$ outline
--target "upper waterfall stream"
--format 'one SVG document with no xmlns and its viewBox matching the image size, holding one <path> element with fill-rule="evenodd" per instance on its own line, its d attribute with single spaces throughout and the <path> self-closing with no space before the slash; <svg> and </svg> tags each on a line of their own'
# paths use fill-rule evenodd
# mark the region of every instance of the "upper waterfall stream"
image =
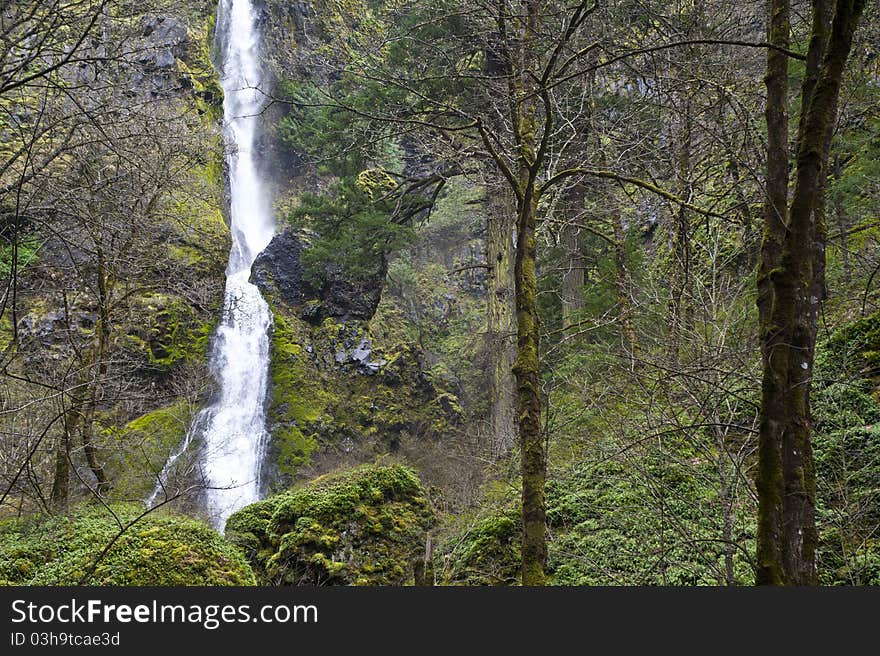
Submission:
<svg viewBox="0 0 880 656">
<path fill-rule="evenodd" d="M 274 225 L 268 195 L 259 177 L 254 151 L 258 134 L 258 117 L 264 106 L 259 59 L 260 45 L 254 10 L 250 0 L 219 0 L 216 38 L 220 46 L 218 67 L 224 92 L 224 136 L 229 179 L 231 250 L 228 262 L 223 314 L 213 342 L 210 364 L 221 388 L 215 403 L 203 410 L 193 423 L 181 454 L 194 438 L 202 441 L 201 471 L 204 477 L 207 512 L 213 525 L 222 530 L 230 513 L 259 499 L 261 469 L 266 440 L 264 407 L 269 359 L 269 333 L 272 322 L 271 312 L 256 286 L 249 282 L 251 267 L 256 257 L 270 242 L 274 234 Z M 160 485 L 149 501 L 155 501 Z"/>
</svg>

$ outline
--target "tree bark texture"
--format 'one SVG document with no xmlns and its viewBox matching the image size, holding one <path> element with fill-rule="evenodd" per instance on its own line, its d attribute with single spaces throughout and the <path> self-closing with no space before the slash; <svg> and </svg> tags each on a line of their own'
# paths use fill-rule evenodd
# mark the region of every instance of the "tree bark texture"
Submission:
<svg viewBox="0 0 880 656">
<path fill-rule="evenodd" d="M 837 0 L 829 35 L 827 19 L 830 7 L 826 0 L 814 0 L 811 38 L 800 102 L 802 117 L 797 131 L 793 193 L 788 204 L 789 168 L 787 103 L 788 59 L 782 52 L 768 51 L 766 120 L 768 129 L 767 192 L 764 215 L 765 225 L 758 279 L 758 307 L 763 370 L 757 484 L 759 498 L 756 583 L 780 585 L 812 585 L 817 582 L 816 553 L 818 538 L 815 522 L 815 473 L 811 445 L 813 424 L 810 412 L 810 391 L 820 302 L 824 295 L 824 273 L 826 233 L 823 192 L 831 130 L 833 126 L 842 77 L 864 0 Z M 788 0 L 770 0 L 770 42 L 786 48 L 790 45 L 790 10 Z"/>
<path fill-rule="evenodd" d="M 495 457 L 502 457 L 511 451 L 516 444 L 517 429 L 515 403 L 516 383 L 513 371 L 516 354 L 516 310 L 514 300 L 514 247 L 513 240 L 516 209 L 505 189 L 489 189 L 487 207 L 487 260 L 489 265 L 487 312 L 487 348 L 492 368 L 489 406 L 491 430 L 492 452 Z"/>
</svg>

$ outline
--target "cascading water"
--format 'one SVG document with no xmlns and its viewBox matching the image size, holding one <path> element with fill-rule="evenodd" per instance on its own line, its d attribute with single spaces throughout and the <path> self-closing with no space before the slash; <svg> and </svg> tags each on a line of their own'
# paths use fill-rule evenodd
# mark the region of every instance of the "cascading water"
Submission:
<svg viewBox="0 0 880 656">
<path fill-rule="evenodd" d="M 220 385 L 220 395 L 213 405 L 203 410 L 194 422 L 183 446 L 165 467 L 166 471 L 194 437 L 201 435 L 203 442 L 202 469 L 206 485 L 206 505 L 211 522 L 221 530 L 229 515 L 237 509 L 259 499 L 259 475 L 265 449 L 266 435 L 264 410 L 269 354 L 269 332 L 273 318 L 257 287 L 248 282 L 254 258 L 268 245 L 275 232 L 269 201 L 258 174 L 254 154 L 258 127 L 257 121 L 265 102 L 260 92 L 259 39 L 254 10 L 250 0 L 219 0 L 216 38 L 221 46 L 218 61 L 224 95 L 224 131 L 230 188 L 230 225 L 232 244 L 228 265 L 223 315 L 213 343 L 211 364 Z M 149 501 L 151 506 L 162 489 L 162 471 L 160 482 Z"/>
</svg>

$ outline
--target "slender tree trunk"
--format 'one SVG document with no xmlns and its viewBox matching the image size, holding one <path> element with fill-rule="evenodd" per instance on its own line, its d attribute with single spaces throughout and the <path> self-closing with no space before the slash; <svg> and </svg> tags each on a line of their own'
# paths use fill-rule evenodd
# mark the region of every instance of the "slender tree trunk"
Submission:
<svg viewBox="0 0 880 656">
<path fill-rule="evenodd" d="M 487 350 L 492 361 L 492 374 L 490 384 L 490 417 L 493 453 L 497 458 L 509 452 L 516 444 L 517 432 L 515 404 L 516 383 L 513 371 L 516 354 L 516 311 L 514 299 L 514 249 L 513 238 L 516 215 L 515 205 L 509 201 L 509 193 L 507 189 L 490 188 L 488 192 L 487 211 L 487 256 L 489 267 L 487 313 Z"/>
<path fill-rule="evenodd" d="M 107 356 L 110 339 L 110 318 L 109 306 L 110 288 L 102 250 L 99 246 L 97 250 L 98 274 L 98 293 L 99 315 L 92 347 L 91 362 L 86 363 L 85 370 L 89 379 L 87 385 L 87 400 L 83 407 L 81 437 L 87 462 L 97 482 L 96 493 L 100 495 L 107 492 L 110 486 L 93 441 L 95 416 L 101 389 L 108 373 Z"/>
<path fill-rule="evenodd" d="M 848 231 L 849 226 L 843 202 L 843 195 L 836 191 L 833 196 L 834 210 L 835 217 L 840 238 L 840 247 L 844 281 L 846 285 L 850 284 L 852 276 L 852 271 L 849 252 Z M 843 173 L 843 166 L 839 157 L 835 157 L 833 169 L 834 179 L 839 180 Z"/>
<path fill-rule="evenodd" d="M 81 438 L 87 462 L 97 482 L 96 489 L 96 494 L 104 494 L 109 490 L 110 485 L 94 444 L 94 431 L 95 413 L 97 405 L 97 390 L 100 378 L 91 382 L 90 396 L 83 414 L 81 433 Z M 99 367 L 98 378 L 106 374 L 106 366 L 102 364 Z"/>
<path fill-rule="evenodd" d="M 716 464 L 719 481 L 722 522 L 722 537 L 724 548 L 725 584 L 729 586 L 736 585 L 734 561 L 733 519 L 733 498 L 727 465 L 726 430 L 721 427 L 721 418 L 716 416 L 712 419 L 716 424 L 715 428 L 717 451 L 717 457 Z"/>
<path fill-rule="evenodd" d="M 689 305 L 691 298 L 691 286 L 690 213 L 684 206 L 676 208 L 673 229 L 672 243 L 673 257 L 672 292 L 670 301 L 671 313 L 671 325 L 670 348 L 672 359 L 677 361 L 681 346 L 682 334 L 689 324 Z M 691 201 L 691 140 L 692 126 L 690 97 L 686 96 L 683 102 L 684 106 L 678 132 L 677 174 L 676 189 L 678 197 Z M 689 94 L 687 88 L 684 93 Z"/>
<path fill-rule="evenodd" d="M 756 581 L 760 584 L 789 585 L 811 585 L 817 583 L 816 556 L 818 536 L 815 524 L 815 473 L 811 449 L 812 419 L 810 412 L 810 393 L 819 304 L 824 294 L 825 233 L 823 179 L 842 77 L 864 0 L 837 0 L 829 38 L 828 34 L 829 5 L 824 0 L 814 0 L 811 38 L 801 99 L 802 116 L 797 134 L 795 182 L 790 206 L 785 212 L 788 184 L 787 119 L 786 115 L 788 59 L 779 52 L 769 51 L 766 81 L 768 93 L 766 117 L 768 129 L 767 203 L 765 207 L 765 233 L 758 282 L 758 300 L 763 372 L 757 484 L 759 497 Z M 786 48 L 789 44 L 789 8 L 787 0 L 770 0 L 771 42 Z"/>
<path fill-rule="evenodd" d="M 539 355 L 539 324 L 537 307 L 536 253 L 537 195 L 536 171 L 537 150 L 537 90 L 532 72 L 538 59 L 537 54 L 541 4 L 540 0 L 529 0 L 525 3 L 525 16 L 521 18 L 521 62 L 513 78 L 513 124 L 517 144 L 516 173 L 520 196 L 518 201 L 517 242 L 515 258 L 515 286 L 517 325 L 517 356 L 514 368 L 517 384 L 517 406 L 521 453 L 523 538 L 522 543 L 522 585 L 527 586 L 544 586 L 547 556 L 545 495 L 546 465 L 544 440 L 541 421 L 541 397 Z"/>
<path fill-rule="evenodd" d="M 585 266 L 583 254 L 582 232 L 579 227 L 567 223 L 561 229 L 561 240 L 565 258 L 561 289 L 563 327 L 570 327 L 576 320 L 576 314 L 583 309 L 583 289 L 585 282 Z M 583 213 L 585 201 L 585 186 L 579 182 L 566 191 L 563 202 L 566 216 L 575 217 Z"/>
<path fill-rule="evenodd" d="M 75 433 L 76 427 L 79 417 L 77 409 L 74 407 L 66 409 L 62 425 L 62 432 L 55 445 L 55 456 L 53 483 L 50 499 L 50 503 L 53 510 L 62 510 L 67 507 L 69 499 L 70 475 L 70 448 L 72 437 Z"/>
<path fill-rule="evenodd" d="M 620 322 L 626 353 L 630 361 L 630 370 L 634 371 L 639 348 L 637 334 L 632 314 L 632 306 L 626 260 L 626 235 L 622 216 L 615 204 L 612 217 L 615 267 L 615 287 L 619 309 Z M 608 203 L 615 203 L 609 192 L 608 197 Z"/>
</svg>

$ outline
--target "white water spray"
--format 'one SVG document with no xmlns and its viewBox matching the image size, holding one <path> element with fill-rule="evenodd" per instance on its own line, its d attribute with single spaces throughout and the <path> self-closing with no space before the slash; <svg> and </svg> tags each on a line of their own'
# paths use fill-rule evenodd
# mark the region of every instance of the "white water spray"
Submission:
<svg viewBox="0 0 880 656">
<path fill-rule="evenodd" d="M 230 188 L 230 225 L 232 244 L 228 265 L 223 315 L 213 343 L 211 362 L 220 386 L 220 395 L 213 405 L 203 410 L 194 422 L 180 452 L 170 460 L 159 479 L 199 433 L 203 439 L 203 470 L 206 486 L 206 505 L 211 522 L 221 531 L 232 512 L 259 499 L 260 471 L 265 449 L 266 435 L 264 410 L 269 356 L 269 331 L 273 318 L 257 287 L 248 282 L 254 258 L 268 245 L 274 234 L 274 226 L 268 198 L 258 174 L 254 157 L 259 115 L 265 104 L 260 92 L 259 39 L 254 11 L 250 0 L 219 0 L 217 36 L 222 47 L 219 63 L 224 94 L 224 131 Z M 162 488 L 161 483 L 148 501 L 152 504 Z"/>
</svg>

